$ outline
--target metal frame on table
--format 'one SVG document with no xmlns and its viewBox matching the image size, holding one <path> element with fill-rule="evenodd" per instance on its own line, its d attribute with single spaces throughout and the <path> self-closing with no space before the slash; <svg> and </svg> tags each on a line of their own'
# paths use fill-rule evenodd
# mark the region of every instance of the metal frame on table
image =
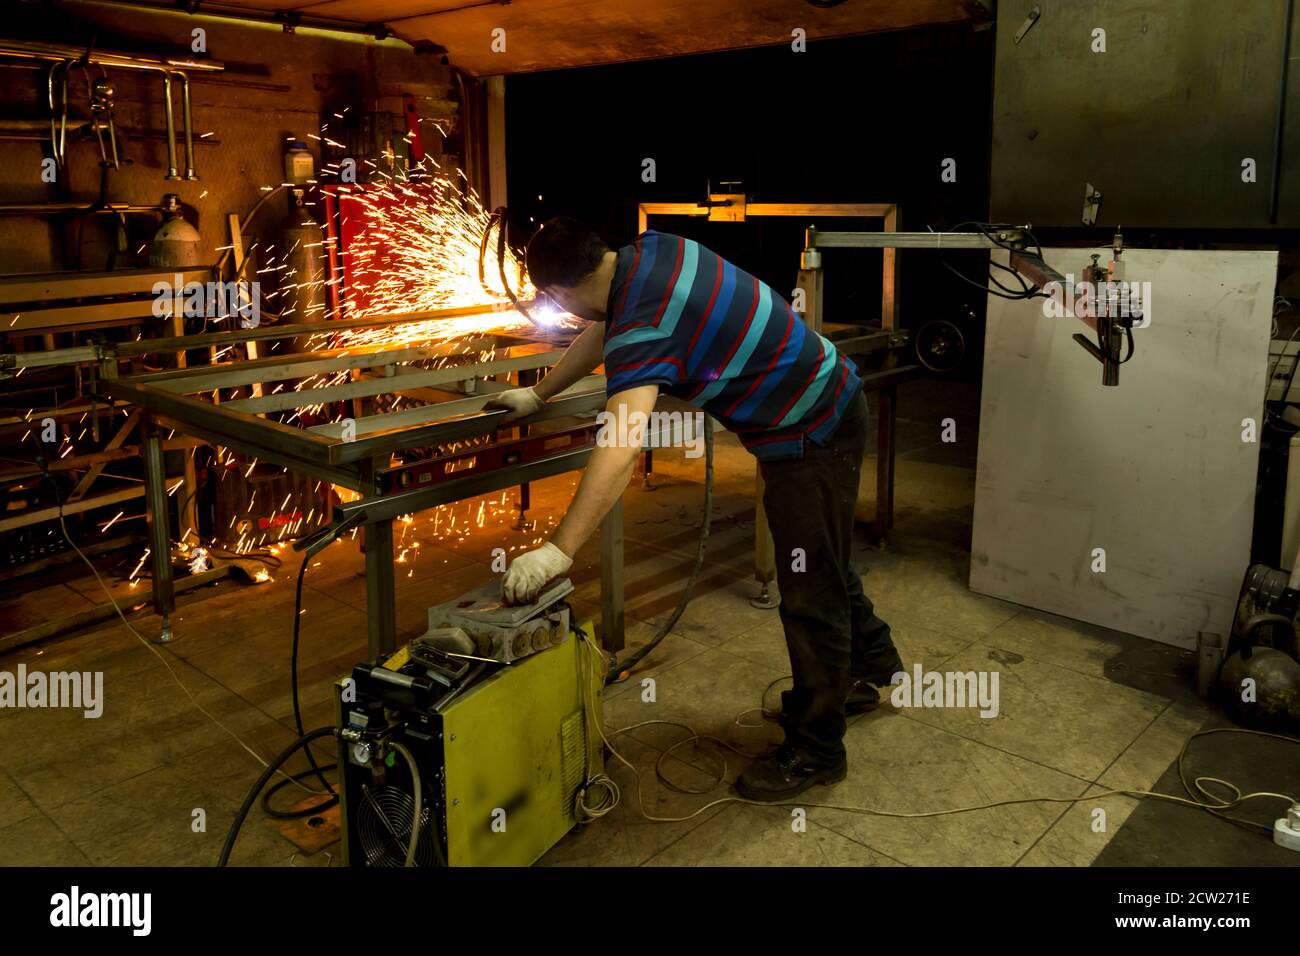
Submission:
<svg viewBox="0 0 1300 956">
<path fill-rule="evenodd" d="M 548 367 L 561 353 L 536 340 L 489 335 L 472 346 L 497 353 L 488 361 L 474 361 L 465 346 L 375 345 L 274 356 L 256 360 L 170 370 L 105 381 L 109 395 L 143 409 L 148 427 L 143 449 L 152 564 L 154 609 L 164 618 L 164 637 L 174 601 L 161 428 L 166 427 L 358 492 L 362 497 L 335 507 L 335 525 L 364 526 L 369 650 L 372 656 L 396 649 L 392 521 L 395 517 L 584 467 L 591 446 L 565 450 L 513 466 L 383 495 L 376 476 L 390 465 L 394 452 L 494 434 L 503 424 L 504 410 L 483 410 L 495 388 L 484 377 Z M 338 423 L 299 428 L 264 417 L 267 412 L 432 388 L 442 391 L 469 390 L 471 381 L 487 392 L 402 410 L 357 417 L 353 434 L 345 436 Z M 621 575 L 612 576 L 609 570 L 621 568 L 621 511 L 616 509 L 606 520 L 602 538 L 602 640 L 611 651 L 623 647 Z M 300 327 L 291 326 L 185 337 L 186 348 L 258 338 L 288 338 L 298 333 L 426 321 L 440 316 L 436 313 Z M 588 377 L 518 424 L 529 425 L 571 417 L 592 417 L 606 402 L 601 377 Z M 354 378 L 343 384 L 271 392 L 265 385 L 347 370 Z M 206 401 L 195 394 L 262 385 L 261 395 L 222 402 Z M 467 311 L 446 310 L 444 318 Z M 440 362 L 434 369 L 419 363 Z"/>
</svg>

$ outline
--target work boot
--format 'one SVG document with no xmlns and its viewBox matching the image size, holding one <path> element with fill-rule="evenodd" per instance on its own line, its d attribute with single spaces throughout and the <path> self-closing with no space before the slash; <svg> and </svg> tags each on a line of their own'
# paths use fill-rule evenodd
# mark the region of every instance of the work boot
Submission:
<svg viewBox="0 0 1300 956">
<path fill-rule="evenodd" d="M 880 703 L 880 693 L 870 682 L 864 679 L 855 679 L 845 700 L 845 716 L 851 716 L 868 712 L 875 709 Z"/>
<path fill-rule="evenodd" d="M 881 679 L 879 670 L 866 677 L 854 677 L 845 700 L 845 716 L 853 716 L 869 712 L 877 708 L 881 701 L 880 693 L 873 684 L 886 687 L 891 684 L 893 674 L 903 669 L 901 659 L 895 654 L 896 665 L 887 678 Z M 785 705 L 788 691 L 781 694 L 781 707 L 774 713 L 764 713 L 764 717 L 778 723 L 785 729 L 789 728 Z"/>
<path fill-rule="evenodd" d="M 905 669 L 903 663 L 896 649 L 891 643 L 886 650 L 871 656 L 863 665 L 862 669 L 852 675 L 852 681 L 845 703 L 845 714 L 850 716 L 867 712 L 876 708 L 880 703 L 880 694 L 877 688 L 891 685 L 895 674 Z"/>
<path fill-rule="evenodd" d="M 895 673 L 906 670 L 896 648 L 891 642 L 886 648 L 873 652 L 866 660 L 854 663 L 852 677 L 855 682 L 863 682 L 880 687 L 891 685 Z"/>
<path fill-rule="evenodd" d="M 800 755 L 792 746 L 782 745 L 773 755 L 756 761 L 739 776 L 735 783 L 736 792 L 745 799 L 764 802 L 778 802 L 794 798 L 815 784 L 827 784 L 839 782 L 847 777 L 847 760 L 841 756 L 838 762 L 829 765 L 813 763 Z"/>
</svg>

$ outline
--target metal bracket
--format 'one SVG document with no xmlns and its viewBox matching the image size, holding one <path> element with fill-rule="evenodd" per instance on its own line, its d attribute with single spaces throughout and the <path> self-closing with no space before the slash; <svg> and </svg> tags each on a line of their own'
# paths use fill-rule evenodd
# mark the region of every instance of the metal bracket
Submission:
<svg viewBox="0 0 1300 956">
<path fill-rule="evenodd" d="M 746 218 L 746 198 L 744 194 L 716 194 L 710 193 L 708 207 L 709 211 L 708 216 L 709 221 L 743 222 Z"/>
<path fill-rule="evenodd" d="M 1034 7 L 1028 14 L 1026 19 L 1013 37 L 1013 42 L 1018 45 L 1029 31 L 1037 22 L 1041 16 L 1041 11 L 1039 7 Z"/>
<path fill-rule="evenodd" d="M 1090 226 L 1095 224 L 1100 209 L 1102 194 L 1092 183 L 1086 183 L 1085 188 L 1084 204 L 1082 214 L 1082 223 Z"/>
<path fill-rule="evenodd" d="M 725 191 L 713 192 L 711 183 L 706 186 L 707 200 L 698 204 L 699 208 L 708 210 L 708 221 L 720 221 L 743 222 L 746 218 L 747 197 L 740 181 L 723 181 L 718 185 Z"/>
</svg>

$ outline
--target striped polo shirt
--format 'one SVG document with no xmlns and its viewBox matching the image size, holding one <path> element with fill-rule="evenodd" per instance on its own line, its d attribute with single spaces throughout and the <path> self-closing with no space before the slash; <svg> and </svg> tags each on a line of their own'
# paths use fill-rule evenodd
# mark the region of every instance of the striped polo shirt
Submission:
<svg viewBox="0 0 1300 956">
<path fill-rule="evenodd" d="M 699 406 L 733 432 L 758 459 L 802 458 L 805 438 L 823 444 L 834 431 L 860 383 L 853 366 L 829 340 L 810 329 L 781 296 L 759 280 L 694 241 L 670 234 L 648 231 L 618 251 L 606 320 L 604 359 L 608 395 L 642 385 L 658 384 L 664 392 Z"/>
</svg>

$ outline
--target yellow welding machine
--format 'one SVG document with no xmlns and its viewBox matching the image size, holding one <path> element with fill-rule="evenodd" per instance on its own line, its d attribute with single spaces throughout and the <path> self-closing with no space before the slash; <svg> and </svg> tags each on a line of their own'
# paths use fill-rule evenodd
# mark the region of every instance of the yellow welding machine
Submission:
<svg viewBox="0 0 1300 956">
<path fill-rule="evenodd" d="M 420 836 L 414 859 L 415 865 L 488 866 L 527 866 L 539 859 L 576 824 L 576 800 L 590 779 L 603 772 L 603 744 L 598 729 L 604 673 L 601 655 L 569 626 L 567 605 L 560 616 L 550 607 L 552 625 L 566 630 L 552 646 L 508 664 L 480 662 L 475 666 L 493 671 L 463 675 L 464 690 L 458 693 L 455 681 L 407 647 L 378 665 L 358 665 L 351 677 L 337 684 L 335 698 L 340 741 L 341 805 L 344 862 L 359 866 L 404 865 L 415 815 L 412 772 L 401 752 L 410 753 L 421 782 Z"/>
</svg>

